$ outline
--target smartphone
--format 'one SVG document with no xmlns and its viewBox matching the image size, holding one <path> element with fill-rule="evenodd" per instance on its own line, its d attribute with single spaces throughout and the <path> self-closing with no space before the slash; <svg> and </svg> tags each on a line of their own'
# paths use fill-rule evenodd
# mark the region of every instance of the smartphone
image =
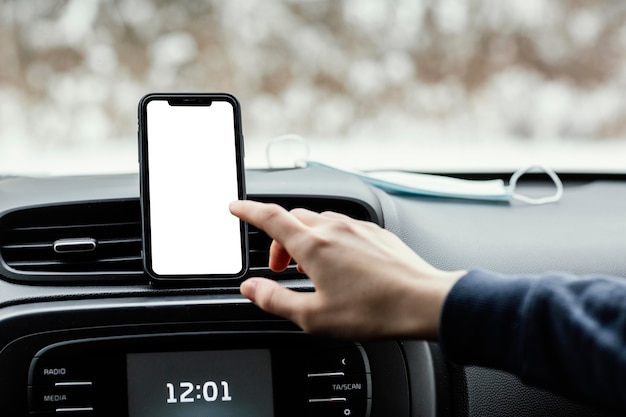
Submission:
<svg viewBox="0 0 626 417">
<path fill-rule="evenodd" d="M 229 212 L 229 202 L 245 198 L 245 177 L 240 106 L 236 98 L 228 94 L 216 93 L 212 94 L 150 94 L 142 98 L 139 104 L 140 184 L 143 236 L 143 254 L 145 271 L 155 280 L 231 280 L 243 277 L 248 269 L 247 229 L 245 224 Z"/>
</svg>

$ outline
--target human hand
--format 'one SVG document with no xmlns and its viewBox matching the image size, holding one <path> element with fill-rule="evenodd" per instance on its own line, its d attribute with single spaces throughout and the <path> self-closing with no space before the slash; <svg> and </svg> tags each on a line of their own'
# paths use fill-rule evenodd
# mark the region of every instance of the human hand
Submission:
<svg viewBox="0 0 626 417">
<path fill-rule="evenodd" d="M 317 213 L 303 209 L 296 209 L 289 212 L 277 205 L 248 201 L 236 201 L 230 204 L 231 213 L 268 233 L 274 240 L 270 248 L 269 268 L 275 271 L 284 271 L 293 257 L 298 263 L 298 268 L 312 280 L 317 290 L 313 293 L 301 293 L 290 290 L 271 280 L 263 278 L 250 278 L 241 285 L 241 293 L 264 310 L 291 320 L 307 332 L 354 339 L 401 336 L 435 339 L 438 333 L 439 317 L 444 300 L 454 283 L 463 275 L 464 271 L 448 272 L 438 270 L 424 261 L 395 235 L 370 222 L 358 221 L 341 214 L 331 212 Z"/>
</svg>

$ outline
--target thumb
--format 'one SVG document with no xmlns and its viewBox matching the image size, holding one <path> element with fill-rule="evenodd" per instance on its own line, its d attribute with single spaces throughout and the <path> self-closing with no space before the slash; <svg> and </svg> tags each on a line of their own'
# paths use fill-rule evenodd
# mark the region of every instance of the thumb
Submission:
<svg viewBox="0 0 626 417">
<path fill-rule="evenodd" d="M 272 280 L 264 278 L 250 278 L 242 283 L 240 287 L 241 294 L 250 300 L 263 310 L 272 314 L 287 318 L 293 322 L 296 317 L 296 312 L 301 309 L 310 294 L 303 294 L 286 288 Z"/>
</svg>

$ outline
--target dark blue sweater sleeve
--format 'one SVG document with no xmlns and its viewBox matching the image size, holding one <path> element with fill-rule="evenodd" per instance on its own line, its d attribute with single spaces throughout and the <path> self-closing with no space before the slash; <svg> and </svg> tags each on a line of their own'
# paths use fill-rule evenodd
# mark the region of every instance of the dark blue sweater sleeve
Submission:
<svg viewBox="0 0 626 417">
<path fill-rule="evenodd" d="M 447 297 L 442 311 L 440 327 L 440 347 L 451 361 L 466 365 L 477 365 L 499 369 L 518 375 L 523 381 L 536 386 L 553 390 L 592 403 L 615 409 L 626 410 L 626 280 L 608 277 L 577 277 L 560 273 L 555 273 L 538 276 L 505 276 L 474 269 L 456 283 Z"/>
</svg>

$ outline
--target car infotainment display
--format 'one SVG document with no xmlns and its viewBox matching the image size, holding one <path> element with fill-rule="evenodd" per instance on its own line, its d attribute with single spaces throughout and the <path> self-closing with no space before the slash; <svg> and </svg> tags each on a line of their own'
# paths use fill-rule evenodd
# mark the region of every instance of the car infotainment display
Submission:
<svg viewBox="0 0 626 417">
<path fill-rule="evenodd" d="M 372 389 L 369 361 L 363 347 L 358 344 L 311 337 L 302 334 L 266 332 L 217 333 L 149 334 L 138 336 L 120 336 L 61 341 L 41 348 L 31 360 L 27 386 L 29 412 L 42 417 L 63 415 L 99 417 L 247 417 L 335 416 L 370 417 Z"/>
<path fill-rule="evenodd" d="M 160 353 L 139 353 L 127 355 L 128 394 L 128 403 L 129 417 L 227 417 L 231 416 L 246 417 L 274 417 L 271 366 L 269 350 L 233 350 L 229 351 L 174 352 Z"/>
</svg>

